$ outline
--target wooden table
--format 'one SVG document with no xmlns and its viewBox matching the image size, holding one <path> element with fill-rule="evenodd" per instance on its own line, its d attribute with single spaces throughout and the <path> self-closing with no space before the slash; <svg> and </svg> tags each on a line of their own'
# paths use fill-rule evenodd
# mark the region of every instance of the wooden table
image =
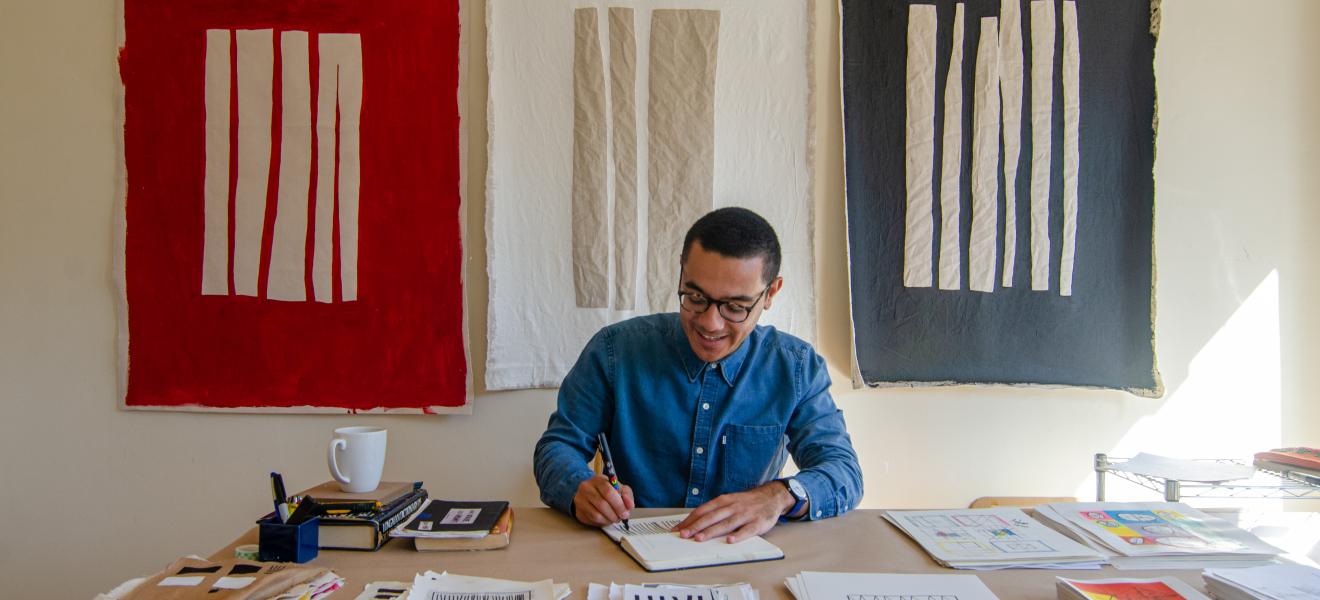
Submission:
<svg viewBox="0 0 1320 600">
<path fill-rule="evenodd" d="M 588 583 L 639 583 L 646 582 L 713 583 L 750 582 L 766 600 L 794 600 L 784 584 L 785 578 L 802 571 L 976 574 L 1002 600 L 1056 600 L 1055 576 L 1090 578 L 1176 576 L 1204 592 L 1200 570 L 1118 571 L 1113 569 L 1056 571 L 1023 569 L 979 572 L 944 568 L 936 564 L 917 544 L 882 518 L 880 510 L 855 510 L 841 517 L 819 521 L 780 524 L 763 537 L 785 550 L 785 560 L 655 573 L 647 573 L 605 535 L 550 508 L 516 508 L 511 546 L 499 550 L 464 552 L 416 552 L 408 540 L 393 540 L 377 552 L 322 550 L 312 564 L 329 567 L 347 580 L 346 586 L 331 597 L 335 600 L 351 600 L 370 582 L 389 580 L 411 582 L 415 574 L 428 570 L 526 581 L 549 578 L 572 585 L 572 600 L 584 600 Z M 233 557 L 235 546 L 258 541 L 255 527 L 213 556 L 213 560 Z M 641 509 L 633 512 L 636 517 L 675 514 L 674 509 Z"/>
</svg>

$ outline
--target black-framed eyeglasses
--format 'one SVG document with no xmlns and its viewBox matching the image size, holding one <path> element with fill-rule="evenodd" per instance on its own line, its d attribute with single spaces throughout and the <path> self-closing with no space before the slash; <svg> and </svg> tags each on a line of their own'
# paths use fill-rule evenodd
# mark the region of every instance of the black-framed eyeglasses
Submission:
<svg viewBox="0 0 1320 600">
<path fill-rule="evenodd" d="M 705 312 L 713 305 L 717 306 L 717 311 L 724 320 L 733 323 L 740 323 L 746 321 L 756 306 L 765 295 L 772 284 L 766 286 L 748 306 L 730 301 L 713 300 L 698 292 L 692 291 L 678 291 L 680 308 L 696 314 L 701 314 Z"/>
</svg>

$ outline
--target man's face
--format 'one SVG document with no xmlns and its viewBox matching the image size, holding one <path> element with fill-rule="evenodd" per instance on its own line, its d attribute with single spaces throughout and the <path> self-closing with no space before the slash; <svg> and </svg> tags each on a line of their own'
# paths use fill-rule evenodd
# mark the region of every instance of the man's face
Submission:
<svg viewBox="0 0 1320 600">
<path fill-rule="evenodd" d="M 705 250 L 698 240 L 693 242 L 680 277 L 679 292 L 694 292 L 707 300 L 724 301 L 751 308 L 746 320 L 739 323 L 731 322 L 724 318 L 716 305 L 712 302 L 705 311 L 698 314 L 680 307 L 679 314 L 681 323 L 693 352 L 704 362 L 715 362 L 734 352 L 754 328 L 762 312 L 770 307 L 773 298 L 782 285 L 782 278 L 777 278 L 769 286 L 762 280 L 764 259 L 760 257 L 741 259 L 731 258 Z"/>
</svg>

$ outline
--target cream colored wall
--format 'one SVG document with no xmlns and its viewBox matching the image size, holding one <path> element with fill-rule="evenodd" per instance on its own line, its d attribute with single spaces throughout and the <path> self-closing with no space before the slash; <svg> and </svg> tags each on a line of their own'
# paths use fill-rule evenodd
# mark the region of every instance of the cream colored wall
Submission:
<svg viewBox="0 0 1320 600">
<path fill-rule="evenodd" d="M 835 3 L 817 0 L 817 211 L 821 350 L 838 371 L 836 393 L 854 435 L 868 484 L 863 507 L 957 507 L 982 494 L 1090 495 L 1088 476 L 1092 452 L 1154 450 L 1186 455 L 1241 454 L 1271 443 L 1320 443 L 1320 362 L 1313 339 L 1320 338 L 1320 318 L 1312 307 L 1320 292 L 1320 262 L 1313 230 L 1320 226 L 1318 120 L 1320 43 L 1305 30 L 1320 17 L 1320 5 L 1310 0 L 1275 1 L 1248 14 L 1233 0 L 1166 0 L 1157 63 L 1162 118 L 1157 166 L 1158 352 L 1169 394 L 1159 401 L 1110 392 L 996 388 L 849 390 L 846 375 L 849 359 Z M 365 421 L 391 429 L 387 478 L 425 480 L 436 495 L 509 498 L 521 506 L 539 503 L 530 474 L 530 450 L 554 404 L 554 390 L 478 394 L 475 414 L 464 418 L 207 415 L 119 411 L 115 399 L 115 295 L 111 275 L 115 160 L 115 9 L 112 0 L 51 0 L 0 3 L 0 404 L 0 508 L 7 512 L 0 536 L 0 596 L 37 598 L 86 597 L 185 553 L 208 553 L 230 540 L 269 506 L 264 472 L 281 469 L 295 488 L 325 478 L 322 447 L 332 427 Z M 484 240 L 484 31 L 478 19 L 465 27 L 472 41 L 468 182 L 471 355 L 480 381 L 486 296 Z"/>
</svg>

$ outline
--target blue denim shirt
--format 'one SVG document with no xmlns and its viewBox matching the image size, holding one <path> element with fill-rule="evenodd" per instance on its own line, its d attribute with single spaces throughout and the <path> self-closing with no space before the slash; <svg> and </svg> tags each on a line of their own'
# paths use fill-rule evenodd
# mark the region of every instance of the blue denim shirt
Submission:
<svg viewBox="0 0 1320 600">
<path fill-rule="evenodd" d="M 588 464 L 596 450 L 597 432 L 607 433 L 620 482 L 631 486 L 638 507 L 695 507 L 722 494 L 744 491 L 777 478 L 790 452 L 801 471 L 796 476 L 809 493 L 811 519 L 834 517 L 855 507 L 863 494 L 861 471 L 841 414 L 828 391 L 831 381 L 822 358 L 806 342 L 768 326 L 757 326 L 733 354 L 715 363 L 703 363 L 692 351 L 675 312 L 635 318 L 604 328 L 593 337 L 560 387 L 558 406 L 534 451 L 534 472 L 545 504 L 568 513 L 579 482 L 594 475 Z"/>
</svg>

